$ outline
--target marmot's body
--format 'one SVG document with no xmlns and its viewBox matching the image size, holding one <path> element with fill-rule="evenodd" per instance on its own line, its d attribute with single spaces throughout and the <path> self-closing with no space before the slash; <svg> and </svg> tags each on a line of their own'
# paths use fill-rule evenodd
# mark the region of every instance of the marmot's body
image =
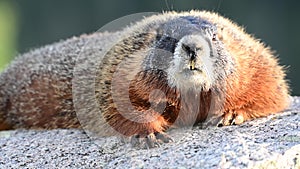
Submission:
<svg viewBox="0 0 300 169">
<path fill-rule="evenodd" d="M 75 102 L 81 103 L 75 108 L 89 112 L 102 112 L 101 120 L 123 135 L 157 136 L 171 126 L 182 126 L 191 125 L 215 117 L 222 117 L 221 124 L 225 125 L 238 124 L 250 119 L 266 116 L 284 109 L 289 105 L 288 87 L 286 83 L 284 70 L 278 63 L 271 50 L 230 21 L 213 13 L 192 11 L 188 13 L 167 13 L 147 18 L 142 21 L 119 33 L 103 34 L 95 34 L 88 36 L 84 36 L 59 43 L 31 52 L 19 57 L 0 77 L 0 117 L 2 129 L 13 128 L 54 128 L 61 127 L 66 128 L 79 126 L 72 100 L 72 79 L 74 85 L 74 76 L 75 62 L 78 56 L 87 63 L 87 70 L 80 67 L 78 75 L 83 77 L 91 67 L 97 68 L 94 89 L 97 105 L 95 109 L 87 103 L 92 99 L 84 99 L 86 86 L 79 87 L 84 83 L 77 80 L 73 88 L 73 96 L 81 96 Z M 112 43 L 116 43 L 103 58 L 100 53 Z M 85 115 L 81 113 L 79 118 L 83 120 Z"/>
</svg>

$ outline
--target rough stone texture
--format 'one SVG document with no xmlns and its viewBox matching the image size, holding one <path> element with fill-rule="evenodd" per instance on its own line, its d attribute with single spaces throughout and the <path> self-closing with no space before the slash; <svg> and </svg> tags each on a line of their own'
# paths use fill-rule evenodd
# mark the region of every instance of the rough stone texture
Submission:
<svg viewBox="0 0 300 169">
<path fill-rule="evenodd" d="M 198 127 L 190 129 L 173 130 L 169 132 L 175 141 L 172 143 L 161 145 L 162 147 L 145 150 L 133 148 L 127 143 L 122 142 L 119 138 L 114 137 L 100 138 L 96 141 L 92 141 L 82 130 L 69 130 L 61 129 L 46 131 L 21 130 L 0 132 L 0 168 L 300 168 L 300 97 L 292 97 L 293 103 L 290 109 L 283 113 L 265 118 L 254 120 L 238 126 L 220 127 L 222 128 L 212 127 L 203 130 Z"/>
</svg>

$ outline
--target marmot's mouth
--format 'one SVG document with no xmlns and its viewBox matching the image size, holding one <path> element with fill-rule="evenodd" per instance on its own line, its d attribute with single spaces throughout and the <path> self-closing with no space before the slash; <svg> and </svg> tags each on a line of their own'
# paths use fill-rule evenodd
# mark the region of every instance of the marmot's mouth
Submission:
<svg viewBox="0 0 300 169">
<path fill-rule="evenodd" d="M 184 73 L 191 74 L 196 74 L 204 72 L 200 69 L 195 67 L 194 69 L 185 68 L 183 71 Z"/>
<path fill-rule="evenodd" d="M 196 67 L 192 68 L 194 69 L 189 68 L 185 68 L 184 71 L 188 71 L 192 72 L 196 71 L 194 72 L 202 72 L 202 70 Z"/>
<path fill-rule="evenodd" d="M 192 69 L 190 67 L 190 71 L 201 71 L 201 70 L 195 67 Z"/>
</svg>

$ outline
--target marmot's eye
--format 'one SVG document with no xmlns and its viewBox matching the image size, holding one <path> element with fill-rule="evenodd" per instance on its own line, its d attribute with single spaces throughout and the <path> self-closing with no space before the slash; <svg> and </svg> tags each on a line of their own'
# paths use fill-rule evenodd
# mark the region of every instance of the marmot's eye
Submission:
<svg viewBox="0 0 300 169">
<path fill-rule="evenodd" d="M 182 44 L 182 48 L 185 52 L 189 54 L 191 51 L 191 49 L 188 45 Z"/>
<path fill-rule="evenodd" d="M 191 57 L 191 59 L 195 59 L 196 55 L 196 51 L 199 49 L 195 48 L 197 49 L 191 49 L 188 45 L 182 44 L 182 49 L 186 52 L 189 57 Z"/>
</svg>

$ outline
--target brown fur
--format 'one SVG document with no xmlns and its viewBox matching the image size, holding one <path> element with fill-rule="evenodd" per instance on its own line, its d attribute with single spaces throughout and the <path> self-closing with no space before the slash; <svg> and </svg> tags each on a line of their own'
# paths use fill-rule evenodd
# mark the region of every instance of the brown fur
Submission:
<svg viewBox="0 0 300 169">
<path fill-rule="evenodd" d="M 210 92 L 198 92 L 201 98 L 199 103 L 200 107 L 196 104 L 193 106 L 190 105 L 196 100 L 194 91 L 190 91 L 186 93 L 182 93 L 173 88 L 169 87 L 167 82 L 166 75 L 162 72 L 148 71 L 150 72 L 139 72 L 129 86 L 129 96 L 131 103 L 135 109 L 135 111 L 128 112 L 124 118 L 118 110 L 111 106 L 105 113 L 105 117 L 107 121 L 114 129 L 123 134 L 128 136 L 137 134 L 145 136 L 151 133 L 164 131 L 176 122 L 176 126 L 190 126 L 198 122 L 202 122 L 206 119 L 210 106 Z M 158 93 L 154 93 L 154 99 L 150 101 L 149 97 L 152 91 L 156 90 L 160 90 L 167 95 L 162 100 Z M 134 120 L 141 121 L 145 121 L 142 123 L 134 122 Z M 188 98 L 182 102 L 182 97 Z M 125 97 L 121 93 L 118 97 Z M 117 105 L 126 107 L 127 105 L 121 105 Z M 164 109 L 159 109 L 161 105 Z M 155 104 L 151 108 L 151 104 Z"/>
<path fill-rule="evenodd" d="M 237 73 L 233 76 L 230 76 L 226 81 L 226 92 L 227 94 L 225 108 L 225 112 L 233 111 L 238 114 L 242 114 L 244 121 L 255 118 L 269 115 L 273 113 L 281 111 L 289 105 L 289 88 L 284 78 L 285 74 L 283 67 L 278 65 L 278 61 L 274 56 L 272 51 L 258 40 L 245 33 L 243 29 L 237 26 L 227 19 L 216 15 L 211 15 L 205 12 L 204 12 L 208 20 L 217 21 L 218 29 L 220 30 L 219 35 L 220 40 L 224 43 L 227 50 L 234 57 L 236 64 L 235 68 Z"/>
</svg>

